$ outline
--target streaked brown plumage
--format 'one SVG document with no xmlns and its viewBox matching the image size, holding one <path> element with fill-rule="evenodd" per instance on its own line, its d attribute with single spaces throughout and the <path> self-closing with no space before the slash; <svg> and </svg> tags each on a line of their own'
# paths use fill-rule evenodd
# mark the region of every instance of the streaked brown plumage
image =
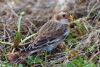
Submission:
<svg viewBox="0 0 100 67">
<path fill-rule="evenodd" d="M 63 41 L 66 35 L 68 35 L 69 31 L 69 22 L 68 22 L 66 14 L 63 12 L 61 13 L 60 13 L 53 17 L 53 19 L 52 19 L 43 25 L 39 31 L 37 32 L 37 36 L 34 41 L 33 44 L 32 44 L 27 48 L 21 51 L 23 52 L 27 52 L 32 51 L 32 53 L 42 50 L 45 50 L 50 51 L 55 48 L 56 48 L 59 43 Z M 53 41 L 55 42 L 50 42 Z M 53 44 L 50 44 L 51 43 Z"/>
</svg>

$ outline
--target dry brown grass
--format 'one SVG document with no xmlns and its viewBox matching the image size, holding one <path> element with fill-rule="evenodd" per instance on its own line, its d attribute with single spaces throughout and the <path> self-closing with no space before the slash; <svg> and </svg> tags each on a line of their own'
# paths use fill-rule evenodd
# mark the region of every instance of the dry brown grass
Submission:
<svg viewBox="0 0 100 67">
<path fill-rule="evenodd" d="M 40 27 L 52 17 L 54 13 L 55 13 L 60 10 L 58 9 L 64 8 L 64 11 L 68 12 L 68 14 L 74 15 L 75 19 L 74 21 L 76 21 L 76 19 L 80 20 L 80 21 L 83 25 L 85 27 L 86 31 L 84 35 L 77 36 L 75 39 L 77 40 L 75 47 L 76 48 L 70 48 L 73 49 L 78 50 L 83 52 L 84 53 L 80 53 L 81 56 L 82 54 L 92 56 L 89 58 L 89 62 L 93 60 L 96 56 L 100 54 L 100 0 L 69 0 L 65 0 L 64 4 L 63 6 L 59 6 L 59 4 L 58 0 L 0 0 L 0 41 L 4 41 L 1 43 L 0 44 L 0 62 L 5 59 L 2 59 L 2 56 L 4 52 L 3 50 L 11 48 L 11 44 L 13 44 L 13 39 L 15 35 L 15 33 L 17 29 L 17 25 L 18 17 L 21 12 L 25 12 L 25 14 L 22 19 L 21 30 L 21 34 L 22 32 L 23 38 L 24 38 L 28 36 L 34 32 L 35 34 L 40 28 Z M 93 48 L 91 47 L 95 45 L 95 49 L 92 50 L 94 51 L 85 52 L 87 48 Z M 64 60 L 65 57 L 62 57 L 57 60 L 50 61 L 52 62 L 55 63 L 53 62 Z M 74 43 L 72 42 L 67 42 L 68 47 L 69 46 L 73 46 Z M 33 39 L 32 37 L 29 41 L 24 43 L 25 44 L 29 43 L 33 41 Z M 100 58 L 99 61 L 95 61 L 99 63 L 97 63 L 98 66 L 100 62 Z M 46 62 L 46 64 L 49 64 L 49 62 Z M 75 30 L 76 34 L 78 33 Z M 82 29 L 81 32 L 83 32 Z M 56 54 L 61 54 L 59 53 L 58 53 Z M 63 51 L 62 54 L 63 56 Z"/>
</svg>

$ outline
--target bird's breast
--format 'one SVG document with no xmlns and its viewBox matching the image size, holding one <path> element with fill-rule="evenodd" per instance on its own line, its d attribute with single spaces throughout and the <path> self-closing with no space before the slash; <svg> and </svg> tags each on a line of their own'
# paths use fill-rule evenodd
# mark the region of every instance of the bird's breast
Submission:
<svg viewBox="0 0 100 67">
<path fill-rule="evenodd" d="M 69 28 L 67 28 L 64 33 L 63 35 L 66 36 L 69 34 Z"/>
</svg>

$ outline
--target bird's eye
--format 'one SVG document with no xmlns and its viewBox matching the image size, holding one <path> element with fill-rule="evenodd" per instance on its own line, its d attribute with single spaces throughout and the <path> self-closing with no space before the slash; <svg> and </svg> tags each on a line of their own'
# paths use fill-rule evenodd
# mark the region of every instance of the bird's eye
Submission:
<svg viewBox="0 0 100 67">
<path fill-rule="evenodd" d="M 64 14 L 61 16 L 65 18 L 67 16 Z"/>
</svg>

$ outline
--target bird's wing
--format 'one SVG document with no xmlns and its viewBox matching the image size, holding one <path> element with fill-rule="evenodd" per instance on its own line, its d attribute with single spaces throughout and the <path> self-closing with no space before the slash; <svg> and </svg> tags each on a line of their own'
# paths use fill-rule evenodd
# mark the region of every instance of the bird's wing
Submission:
<svg viewBox="0 0 100 67">
<path fill-rule="evenodd" d="M 59 22 L 50 21 L 48 22 L 42 26 L 37 35 L 39 35 L 35 38 L 34 45 L 35 43 L 37 47 L 38 46 L 49 41 L 51 41 L 62 36 L 63 36 L 63 34 L 68 30 L 67 26 L 68 28 L 68 25 L 57 23 Z"/>
<path fill-rule="evenodd" d="M 35 51 L 37 49 L 42 49 L 42 47 L 46 47 L 47 45 L 48 43 L 48 45 L 51 44 L 55 43 L 57 40 L 58 39 L 59 41 L 61 37 L 62 38 L 64 39 L 63 33 L 64 34 L 68 29 L 67 30 L 68 25 L 57 23 L 59 22 L 50 21 L 46 23 L 45 23 L 38 32 L 37 35 L 37 37 L 35 39 L 33 44 L 29 46 L 30 47 L 25 50 L 27 51 L 28 50 L 29 51 L 34 50 Z"/>
</svg>

